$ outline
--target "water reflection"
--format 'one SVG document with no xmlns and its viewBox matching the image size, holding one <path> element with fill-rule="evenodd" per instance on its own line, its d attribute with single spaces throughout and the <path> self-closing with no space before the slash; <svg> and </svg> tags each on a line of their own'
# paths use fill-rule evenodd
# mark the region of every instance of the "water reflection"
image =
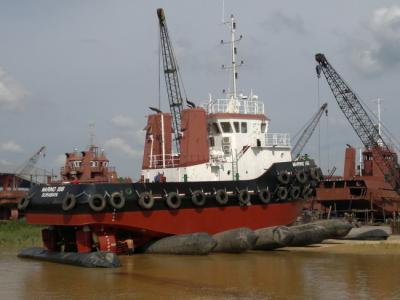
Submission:
<svg viewBox="0 0 400 300">
<path fill-rule="evenodd" d="M 216 254 L 205 256 L 138 255 L 130 257 L 122 257 L 123 267 L 116 269 L 89 269 L 50 263 L 15 258 L 15 252 L 4 252 L 0 253 L 0 299 L 22 298 L 27 299 L 102 299 L 106 298 L 121 299 L 133 298 L 138 299 L 265 299 L 400 299 L 400 279 L 395 275 L 400 266 L 400 255 L 357 255 L 341 254 L 297 253 L 282 251 L 248 253 L 239 255 L 229 254 Z"/>
</svg>

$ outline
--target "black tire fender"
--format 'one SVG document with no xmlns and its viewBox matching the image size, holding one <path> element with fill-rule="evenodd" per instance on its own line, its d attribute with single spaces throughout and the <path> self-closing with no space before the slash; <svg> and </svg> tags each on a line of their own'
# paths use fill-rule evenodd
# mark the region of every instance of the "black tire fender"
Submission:
<svg viewBox="0 0 400 300">
<path fill-rule="evenodd" d="M 266 204 L 270 203 L 271 199 L 271 194 L 269 190 L 270 189 L 265 188 L 260 190 L 259 189 L 258 196 L 262 203 Z"/>
<path fill-rule="evenodd" d="M 191 197 L 193 204 L 199 207 L 201 207 L 205 205 L 206 201 L 206 196 L 204 192 L 200 190 L 196 190 L 192 193 L 192 197 Z"/>
<path fill-rule="evenodd" d="M 151 192 L 142 192 L 139 196 L 139 198 L 138 203 L 141 208 L 146 209 L 151 209 L 154 205 L 154 199 Z"/>
<path fill-rule="evenodd" d="M 290 195 L 291 199 L 296 200 L 301 196 L 301 188 L 298 186 L 292 186 L 290 190 Z"/>
<path fill-rule="evenodd" d="M 167 206 L 172 209 L 178 209 L 181 205 L 181 199 L 180 195 L 176 192 L 171 192 L 167 194 L 166 202 Z"/>
<path fill-rule="evenodd" d="M 104 210 L 107 204 L 105 199 L 102 195 L 98 194 L 94 194 L 89 197 L 88 202 L 89 206 L 92 210 L 96 212 L 100 212 Z"/>
<path fill-rule="evenodd" d="M 302 170 L 301 170 L 297 172 L 295 176 L 298 183 L 303 184 L 307 182 L 307 174 Z"/>
<path fill-rule="evenodd" d="M 284 172 L 280 172 L 277 176 L 277 179 L 280 183 L 285 185 L 289 183 L 290 182 L 290 178 L 289 174 L 285 171 L 282 171 Z"/>
<path fill-rule="evenodd" d="M 115 192 L 113 193 L 112 193 L 110 198 L 109 201 L 110 204 L 113 208 L 118 209 L 122 209 L 125 205 L 126 201 L 124 196 L 123 196 L 122 192 Z"/>
<path fill-rule="evenodd" d="M 18 210 L 24 210 L 28 207 L 30 203 L 30 199 L 27 197 L 23 197 L 19 199 L 18 202 L 17 206 Z"/>
<path fill-rule="evenodd" d="M 220 189 L 216 191 L 215 196 L 217 202 L 221 205 L 226 205 L 228 203 L 229 199 L 229 197 L 227 193 L 224 189 Z"/>
<path fill-rule="evenodd" d="M 76 206 L 77 202 L 76 198 L 73 194 L 67 193 L 65 197 L 64 197 L 62 201 L 62 205 L 61 207 L 63 211 L 67 211 L 71 210 Z"/>
<path fill-rule="evenodd" d="M 276 195 L 277 193 L 278 200 L 283 201 L 287 199 L 288 193 L 288 189 L 286 187 L 280 186 L 277 190 L 277 191 Z"/>
<path fill-rule="evenodd" d="M 248 205 L 250 203 L 250 199 L 251 197 L 249 191 L 246 189 L 244 189 L 239 191 L 239 201 L 241 204 Z"/>
</svg>

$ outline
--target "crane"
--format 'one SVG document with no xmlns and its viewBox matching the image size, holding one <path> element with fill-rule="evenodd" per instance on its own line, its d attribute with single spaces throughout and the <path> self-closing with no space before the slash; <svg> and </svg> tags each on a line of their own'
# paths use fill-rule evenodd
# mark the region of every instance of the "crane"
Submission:
<svg viewBox="0 0 400 300">
<path fill-rule="evenodd" d="M 366 148 L 371 150 L 375 162 L 384 175 L 386 181 L 390 183 L 396 191 L 400 187 L 399 166 L 396 159 L 389 155 L 392 151 L 379 133 L 377 128 L 353 91 L 331 65 L 326 58 L 324 54 L 318 53 L 315 57 L 317 65 L 316 71 L 319 78 L 322 71 L 335 98 L 342 111 Z"/>
<path fill-rule="evenodd" d="M 181 120 L 181 112 L 183 109 L 183 99 L 180 87 L 180 83 L 181 81 L 179 75 L 178 67 L 169 35 L 164 12 L 162 8 L 157 9 L 157 14 L 159 22 L 161 47 L 162 53 L 163 67 L 167 91 L 173 126 L 175 146 L 178 153 L 180 152 L 180 142 Z"/>
<path fill-rule="evenodd" d="M 29 176 L 34 167 L 38 161 L 41 155 L 45 155 L 46 148 L 47 147 L 43 146 L 32 156 L 21 166 L 16 170 L 15 175 L 21 178 L 23 178 Z"/>
<path fill-rule="evenodd" d="M 319 109 L 313 116 L 310 121 L 306 126 L 296 143 L 293 147 L 291 153 L 292 157 L 294 158 L 298 157 L 298 156 L 304 148 L 306 144 L 309 140 L 318 124 L 321 117 L 324 112 L 327 114 L 327 103 L 324 103 Z"/>
</svg>

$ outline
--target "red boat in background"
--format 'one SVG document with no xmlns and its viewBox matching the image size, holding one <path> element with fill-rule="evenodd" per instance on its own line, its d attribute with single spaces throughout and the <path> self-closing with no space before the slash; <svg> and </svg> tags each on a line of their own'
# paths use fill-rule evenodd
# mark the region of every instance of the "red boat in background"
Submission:
<svg viewBox="0 0 400 300">
<path fill-rule="evenodd" d="M 400 213 L 400 195 L 385 178 L 381 170 L 377 165 L 374 159 L 374 150 L 363 150 L 361 164 L 356 167 L 356 149 L 352 147 L 348 147 L 345 152 L 344 173 L 342 177 L 334 177 L 325 179 L 319 182 L 316 188 L 316 196 L 308 203 L 307 208 L 319 211 L 325 215 L 332 214 L 339 216 L 352 215 L 359 220 L 370 221 L 378 220 L 384 221 L 388 218 L 394 218 Z M 393 164 L 397 163 L 397 156 L 395 152 L 389 151 L 385 151 L 385 158 L 388 162 Z"/>
</svg>

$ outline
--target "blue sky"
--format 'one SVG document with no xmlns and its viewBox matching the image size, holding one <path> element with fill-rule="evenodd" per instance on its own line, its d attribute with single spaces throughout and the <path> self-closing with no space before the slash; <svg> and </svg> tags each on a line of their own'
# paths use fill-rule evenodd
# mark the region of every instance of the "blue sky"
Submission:
<svg viewBox="0 0 400 300">
<path fill-rule="evenodd" d="M 95 123 L 95 142 L 104 148 L 121 175 L 138 179 L 142 157 L 143 131 L 149 107 L 158 104 L 158 28 L 156 9 L 163 6 L 188 97 L 197 104 L 207 100 L 209 92 L 218 97 L 229 84 L 228 74 L 220 70 L 220 66 L 229 62 L 229 49 L 220 45 L 220 40 L 229 38 L 226 27 L 222 25 L 222 1 L 86 1 L 0 1 L 0 167 L 14 169 L 43 145 L 47 145 L 47 156 L 39 162 L 39 166 L 58 172 L 65 152 L 85 148 L 89 142 L 89 123 Z M 360 146 L 359 140 L 339 110 L 325 82 L 320 81 L 320 97 L 318 101 L 314 56 L 318 52 L 324 52 L 332 64 L 367 104 L 376 111 L 374 99 L 382 98 L 382 115 L 385 124 L 396 137 L 400 136 L 397 113 L 399 109 L 400 31 L 400 5 L 395 1 L 331 1 L 231 1 L 225 0 L 225 16 L 233 13 L 237 19 L 238 33 L 244 36 L 239 46 L 239 57 L 245 61 L 239 75 L 239 89 L 246 93 L 252 89 L 265 103 L 267 116 L 271 119 L 270 131 L 296 133 L 318 108 L 318 103 L 329 102 L 329 118 L 321 118 L 320 137 L 321 166 L 325 169 L 335 166 L 342 170 L 345 143 Z M 305 151 L 318 158 L 318 133 L 309 142 Z M 163 109 L 167 110 L 167 100 L 163 80 L 161 95 Z"/>
</svg>

